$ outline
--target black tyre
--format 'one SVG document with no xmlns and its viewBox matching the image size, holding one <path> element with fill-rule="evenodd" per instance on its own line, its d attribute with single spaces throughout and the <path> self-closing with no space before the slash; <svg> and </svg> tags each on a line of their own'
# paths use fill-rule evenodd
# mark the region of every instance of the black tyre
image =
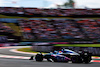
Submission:
<svg viewBox="0 0 100 67">
<path fill-rule="evenodd" d="M 73 63 L 77 63 L 77 60 L 75 56 L 74 56 L 71 58 L 72 62 Z"/>
<path fill-rule="evenodd" d="M 74 56 L 71 58 L 72 62 L 73 63 L 83 63 L 82 58 L 79 56 Z"/>
<path fill-rule="evenodd" d="M 90 62 L 92 59 L 90 55 L 84 55 L 83 58 L 83 62 L 86 63 L 90 63 Z"/>
<path fill-rule="evenodd" d="M 38 54 L 35 56 L 35 60 L 38 61 L 43 61 L 43 55 L 42 54 Z"/>
<path fill-rule="evenodd" d="M 91 59 L 90 57 L 86 57 L 88 58 L 84 58 L 84 63 L 90 63 Z"/>
</svg>

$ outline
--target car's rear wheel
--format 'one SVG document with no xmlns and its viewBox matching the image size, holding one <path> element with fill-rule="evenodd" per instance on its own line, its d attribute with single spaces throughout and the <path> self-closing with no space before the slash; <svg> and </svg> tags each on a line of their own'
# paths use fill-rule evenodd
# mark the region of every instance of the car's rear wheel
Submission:
<svg viewBox="0 0 100 67">
<path fill-rule="evenodd" d="M 90 63 L 91 59 L 90 57 L 86 57 L 85 59 L 84 57 L 84 63 Z"/>
</svg>

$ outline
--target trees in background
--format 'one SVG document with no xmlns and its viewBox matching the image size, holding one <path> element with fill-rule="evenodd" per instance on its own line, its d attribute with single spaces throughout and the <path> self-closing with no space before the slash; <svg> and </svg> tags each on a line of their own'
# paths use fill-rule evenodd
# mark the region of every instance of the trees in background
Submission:
<svg viewBox="0 0 100 67">
<path fill-rule="evenodd" d="M 63 8 L 61 7 L 68 8 L 74 8 L 75 7 L 75 3 L 74 0 L 68 0 L 70 1 L 66 2 L 62 5 L 57 5 L 58 8 Z"/>
</svg>

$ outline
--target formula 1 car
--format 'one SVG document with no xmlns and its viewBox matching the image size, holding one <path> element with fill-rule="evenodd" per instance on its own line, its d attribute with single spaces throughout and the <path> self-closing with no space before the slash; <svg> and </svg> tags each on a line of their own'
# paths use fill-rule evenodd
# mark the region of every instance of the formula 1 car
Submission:
<svg viewBox="0 0 100 67">
<path fill-rule="evenodd" d="M 91 53 L 84 51 L 82 53 L 82 51 L 78 53 L 68 49 L 62 49 L 61 51 L 57 51 L 51 52 L 47 54 L 44 54 L 44 55 L 41 53 L 40 53 L 35 56 L 35 60 L 38 61 L 43 61 L 43 59 L 47 59 L 47 61 L 52 62 L 67 62 L 72 61 L 72 63 L 88 63 L 92 60 L 91 57 Z"/>
</svg>

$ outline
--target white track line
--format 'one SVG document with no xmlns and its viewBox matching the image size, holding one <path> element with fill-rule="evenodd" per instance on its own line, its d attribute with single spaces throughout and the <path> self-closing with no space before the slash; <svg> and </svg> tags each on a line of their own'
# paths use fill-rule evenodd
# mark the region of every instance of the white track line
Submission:
<svg viewBox="0 0 100 67">
<path fill-rule="evenodd" d="M 31 57 L 29 57 L 17 56 L 5 55 L 0 54 L 0 57 L 3 58 L 11 58 L 22 59 L 29 59 Z"/>
<path fill-rule="evenodd" d="M 17 53 L 26 54 L 36 55 L 38 53 L 31 53 L 27 52 L 17 51 L 17 49 L 12 49 L 8 51 Z"/>
<path fill-rule="evenodd" d="M 32 47 L 30 46 L 11 46 L 7 47 L 0 47 L 0 49 L 4 49 L 11 48 L 21 48 Z"/>
</svg>

